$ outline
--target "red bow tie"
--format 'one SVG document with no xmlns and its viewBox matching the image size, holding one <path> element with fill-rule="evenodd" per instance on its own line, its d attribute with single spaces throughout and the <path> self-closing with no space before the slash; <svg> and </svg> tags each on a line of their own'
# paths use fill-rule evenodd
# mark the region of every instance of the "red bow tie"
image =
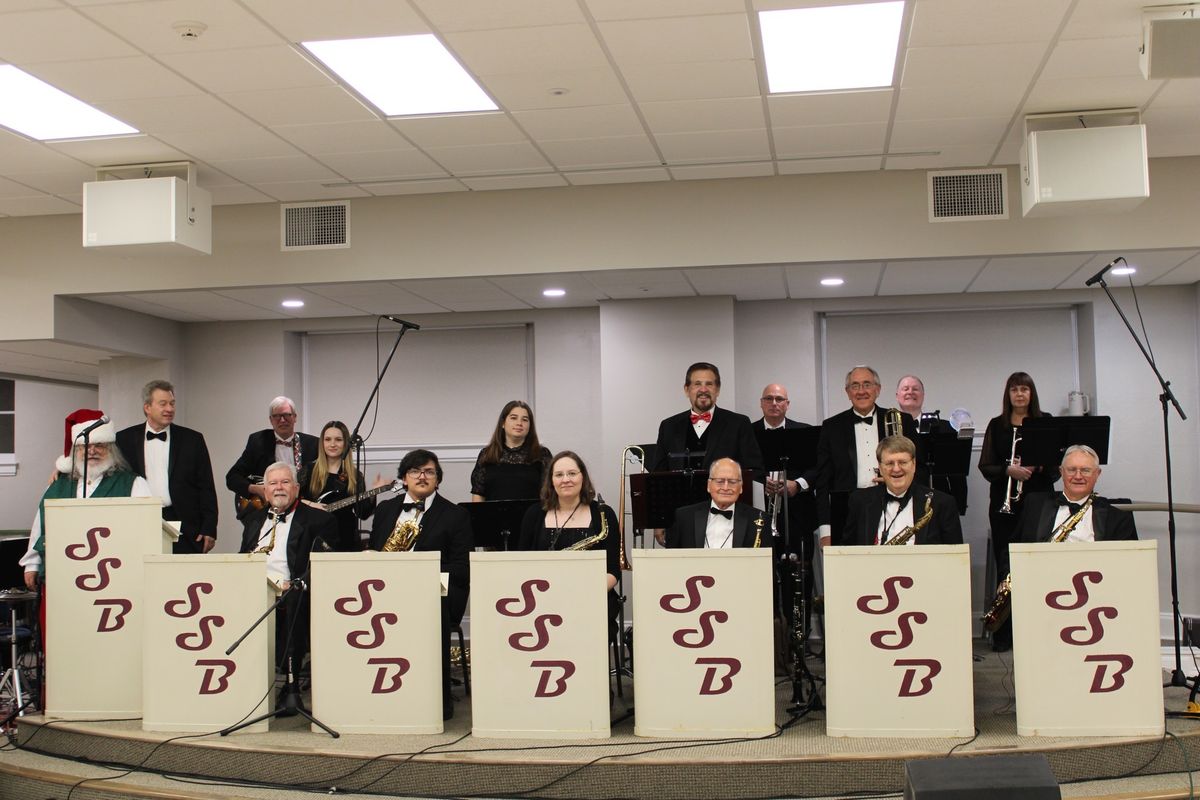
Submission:
<svg viewBox="0 0 1200 800">
<path fill-rule="evenodd" d="M 712 416 L 711 412 L 705 412 L 700 414 L 692 413 L 690 416 L 691 423 L 694 424 L 699 421 L 711 422 Z"/>
</svg>

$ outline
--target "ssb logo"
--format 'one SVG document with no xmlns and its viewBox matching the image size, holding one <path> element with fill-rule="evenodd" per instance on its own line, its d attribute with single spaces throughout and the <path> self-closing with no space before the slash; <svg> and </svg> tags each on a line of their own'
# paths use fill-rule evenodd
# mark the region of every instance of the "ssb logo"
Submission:
<svg viewBox="0 0 1200 800">
<path fill-rule="evenodd" d="M 564 621 L 561 615 L 553 613 L 534 614 L 537 608 L 537 594 L 546 594 L 552 586 L 546 579 L 530 579 L 521 583 L 519 597 L 509 597 L 498 599 L 494 607 L 500 615 L 515 619 L 524 619 L 532 616 L 531 622 L 533 630 L 517 631 L 508 636 L 507 643 L 511 649 L 525 653 L 535 653 L 544 650 L 551 642 L 551 629 L 562 626 Z M 567 691 L 569 679 L 578 671 L 575 663 L 569 660 L 532 659 L 529 667 L 542 670 L 534 694 L 534 698 L 551 698 L 560 696 Z"/>
<path fill-rule="evenodd" d="M 1114 620 L 1119 616 L 1116 607 L 1100 605 L 1087 608 L 1091 599 L 1088 588 L 1089 584 L 1098 586 L 1103 580 L 1103 573 L 1093 570 L 1084 570 L 1074 574 L 1071 579 L 1071 589 L 1048 592 L 1043 600 L 1046 606 L 1056 611 L 1079 611 L 1084 613 L 1084 624 L 1067 626 L 1060 629 L 1058 638 L 1066 645 L 1084 647 L 1099 644 L 1105 636 L 1104 620 Z M 1125 684 L 1125 675 L 1132 667 L 1134 663 L 1132 656 L 1122 653 L 1090 653 L 1083 656 L 1083 662 L 1096 664 L 1089 690 L 1090 694 L 1103 694 L 1119 691 Z M 1109 674 L 1110 666 L 1114 670 Z"/>
<path fill-rule="evenodd" d="M 929 618 L 925 612 L 917 610 L 898 612 L 892 622 L 895 628 L 875 631 L 868 637 L 872 646 L 883 651 L 896 651 L 909 650 L 916 638 L 916 626 L 926 625 Z M 928 658 L 898 658 L 893 661 L 893 666 L 904 669 L 897 697 L 919 697 L 930 693 L 934 686 L 934 680 L 943 669 L 940 660 Z M 916 583 L 911 576 L 891 576 L 883 581 L 882 594 L 860 596 L 855 605 L 861 613 L 874 616 L 884 616 L 894 614 L 901 605 L 900 590 L 910 591 Z"/>
<path fill-rule="evenodd" d="M 355 650 L 375 651 L 387 644 L 388 629 L 399 624 L 399 615 L 389 611 L 379 611 L 371 614 L 375 600 L 372 593 L 382 593 L 386 588 L 386 582 L 381 579 L 368 579 L 360 582 L 357 587 L 357 594 L 339 598 L 333 604 L 335 612 L 341 616 L 360 617 L 371 616 L 366 621 L 368 628 L 364 630 L 353 630 L 346 634 L 346 643 Z M 411 670 L 411 660 L 398 655 L 392 656 L 377 655 L 366 658 L 366 664 L 376 668 L 371 694 L 391 694 L 402 688 L 404 676 Z"/>
<path fill-rule="evenodd" d="M 658 607 L 671 614 L 690 614 L 699 610 L 694 628 L 679 628 L 672 633 L 672 642 L 680 648 L 699 650 L 708 649 L 716 642 L 718 626 L 729 622 L 729 613 L 720 609 L 700 609 L 702 602 L 702 589 L 712 589 L 716 587 L 716 580 L 713 576 L 699 575 L 686 578 L 683 593 L 661 595 Z M 724 695 L 734 687 L 733 679 L 742 670 L 742 662 L 739 658 L 722 656 L 698 656 L 693 663 L 706 668 L 697 693 L 702 696 Z"/>
<path fill-rule="evenodd" d="M 104 592 L 112 583 L 112 574 L 122 566 L 121 558 L 114 557 L 100 557 L 101 541 L 112 535 L 108 527 L 93 527 L 85 533 L 85 542 L 68 545 L 63 551 L 68 560 L 94 563 L 82 565 L 92 567 L 96 572 L 77 575 L 75 582 L 75 587 L 84 592 Z M 132 599 L 114 597 L 94 599 L 93 605 L 101 610 L 96 629 L 98 633 L 109 633 L 124 629 L 126 618 L 133 608 Z"/>
<path fill-rule="evenodd" d="M 213 591 L 213 584 L 206 582 L 195 582 L 186 587 L 186 598 L 170 600 L 164 604 L 163 611 L 170 617 L 183 620 L 196 620 L 196 628 L 179 633 L 174 639 L 175 647 L 188 653 L 208 650 L 213 642 L 213 629 L 223 627 L 225 618 L 217 614 L 202 615 L 202 595 L 210 595 Z M 236 662 L 227 658 L 197 658 L 194 664 L 203 669 L 199 695 L 214 695 L 223 693 L 228 689 L 230 677 L 236 672 Z"/>
</svg>

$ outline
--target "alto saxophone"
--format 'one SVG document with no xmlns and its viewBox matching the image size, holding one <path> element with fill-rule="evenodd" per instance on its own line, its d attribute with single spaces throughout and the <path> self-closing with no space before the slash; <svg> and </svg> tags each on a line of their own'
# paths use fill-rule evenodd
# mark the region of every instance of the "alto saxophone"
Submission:
<svg viewBox="0 0 1200 800">
<path fill-rule="evenodd" d="M 381 549 L 381 552 L 407 552 L 412 549 L 420 532 L 420 525 L 416 518 L 411 518 L 398 522 Z"/>
<path fill-rule="evenodd" d="M 906 543 L 921 530 L 925 528 L 931 520 L 933 515 L 932 502 L 933 492 L 928 492 L 925 499 L 926 504 L 924 514 L 911 525 L 907 527 L 895 536 L 882 543 L 886 545 L 902 545 Z"/>
<path fill-rule="evenodd" d="M 1002 581 L 990 606 L 983 618 L 984 629 L 989 632 L 994 632 L 1001 626 L 1008 617 L 1011 611 L 1011 573 Z M 1060 543 L 1066 539 L 1086 514 L 1092 504 L 1094 495 L 1089 495 L 1076 513 L 1072 515 L 1067 519 L 1053 532 L 1049 541 L 1053 543 Z"/>
<path fill-rule="evenodd" d="M 605 506 L 601 505 L 597 505 L 597 512 L 600 516 L 600 531 L 596 534 L 582 539 L 562 549 L 563 552 L 572 551 L 584 551 L 589 550 L 595 545 L 605 540 L 608 535 L 608 528 L 606 515 L 604 513 Z"/>
</svg>

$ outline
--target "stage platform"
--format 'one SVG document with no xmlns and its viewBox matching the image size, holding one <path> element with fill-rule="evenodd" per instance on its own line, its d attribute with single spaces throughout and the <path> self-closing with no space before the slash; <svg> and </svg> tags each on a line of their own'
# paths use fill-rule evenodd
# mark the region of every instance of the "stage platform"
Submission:
<svg viewBox="0 0 1200 800">
<path fill-rule="evenodd" d="M 80 722 L 28 717 L 20 720 L 17 740 L 24 754 L 90 761 L 179 776 L 194 776 L 290 790 L 426 797 L 643 798 L 647 799 L 896 796 L 904 790 L 904 762 L 920 758 L 1044 752 L 1068 797 L 1187 797 L 1188 771 L 1200 767 L 1200 720 L 1167 719 L 1168 736 L 1145 739 L 1017 737 L 1013 703 L 1011 654 L 994 654 L 980 644 L 975 674 L 975 711 L 978 734 L 974 739 L 830 738 L 824 735 L 824 714 L 815 711 L 789 725 L 790 682 L 782 678 L 777 693 L 779 732 L 766 738 L 749 740 L 657 740 L 634 737 L 627 702 L 615 700 L 613 735 L 609 740 L 566 741 L 477 739 L 471 736 L 470 700 L 459 701 L 444 734 L 403 736 L 345 735 L 338 739 L 309 731 L 301 718 L 276 720 L 267 734 L 206 735 L 175 738 L 141 732 L 140 721 Z M 211 797 L 213 791 L 193 785 L 176 795 L 151 789 L 141 796 Z M 1181 792 L 1163 790 L 1163 780 L 1141 779 L 1149 788 L 1138 790 L 1133 776 L 1172 775 Z M 1187 691 L 1172 688 L 1165 694 L 1168 710 L 1184 709 Z M 1068 791 L 1071 784 L 1112 787 L 1101 792 Z M 0 753 L 0 772 L 11 770 L 10 756 Z M 66 796 L 64 791 L 19 796 Z M 626 701 L 632 699 L 631 685 L 625 682 Z M 819 676 L 821 661 L 809 660 Z M 74 798 L 93 796 L 76 790 Z"/>
</svg>

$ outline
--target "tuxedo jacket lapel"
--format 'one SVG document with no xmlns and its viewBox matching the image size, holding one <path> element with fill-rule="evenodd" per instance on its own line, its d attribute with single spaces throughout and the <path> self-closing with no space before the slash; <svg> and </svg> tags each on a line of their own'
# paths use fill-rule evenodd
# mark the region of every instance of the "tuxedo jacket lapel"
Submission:
<svg viewBox="0 0 1200 800">
<path fill-rule="evenodd" d="M 1049 496 L 1043 504 L 1040 512 L 1037 530 L 1037 541 L 1041 542 L 1045 542 L 1049 541 L 1053 532 L 1055 518 L 1057 513 L 1058 505 L 1053 496 Z"/>
<path fill-rule="evenodd" d="M 693 530 L 694 540 L 694 547 L 703 549 L 706 545 L 706 533 L 710 504 L 706 503 L 702 503 L 695 513 L 694 518 Z"/>
<path fill-rule="evenodd" d="M 1092 524 L 1095 541 L 1105 541 L 1107 537 L 1108 528 L 1106 524 L 1108 509 L 1106 506 L 1093 502 L 1091 509 L 1092 519 Z"/>
</svg>

